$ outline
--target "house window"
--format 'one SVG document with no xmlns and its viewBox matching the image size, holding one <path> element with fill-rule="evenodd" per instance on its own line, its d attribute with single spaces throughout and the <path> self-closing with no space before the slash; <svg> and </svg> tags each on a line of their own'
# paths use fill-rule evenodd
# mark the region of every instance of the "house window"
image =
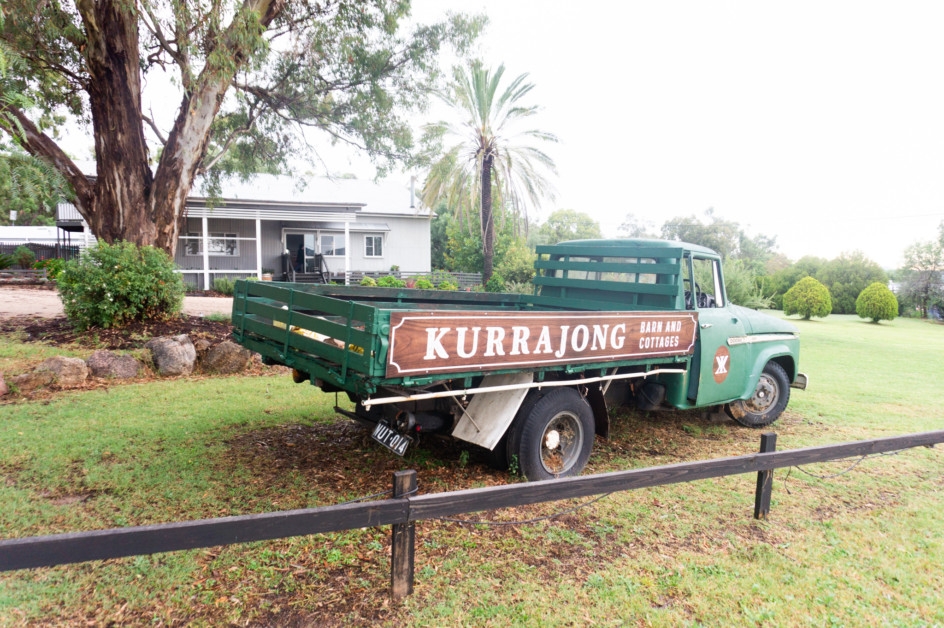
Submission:
<svg viewBox="0 0 944 628">
<path fill-rule="evenodd" d="M 208 242 L 208 256 L 239 256 L 239 247 L 238 234 L 232 233 L 210 232 Z M 188 232 L 186 243 L 186 255 L 191 256 L 198 256 L 203 254 L 203 240 L 200 233 L 192 232 Z"/>
<path fill-rule="evenodd" d="M 343 234 L 322 234 L 320 237 L 320 245 L 321 253 L 325 256 L 344 256 L 346 251 L 345 239 Z"/>
<path fill-rule="evenodd" d="M 383 235 L 369 235 L 365 237 L 365 257 L 383 257 Z"/>
</svg>

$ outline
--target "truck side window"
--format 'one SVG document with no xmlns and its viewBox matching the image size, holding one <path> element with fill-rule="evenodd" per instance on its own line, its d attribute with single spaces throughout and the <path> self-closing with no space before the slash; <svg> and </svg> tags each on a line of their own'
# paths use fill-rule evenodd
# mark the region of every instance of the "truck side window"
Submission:
<svg viewBox="0 0 944 628">
<path fill-rule="evenodd" d="M 693 297 L 696 307 L 700 309 L 722 307 L 723 301 L 720 276 L 717 261 L 710 259 L 693 258 L 694 282 Z"/>
</svg>

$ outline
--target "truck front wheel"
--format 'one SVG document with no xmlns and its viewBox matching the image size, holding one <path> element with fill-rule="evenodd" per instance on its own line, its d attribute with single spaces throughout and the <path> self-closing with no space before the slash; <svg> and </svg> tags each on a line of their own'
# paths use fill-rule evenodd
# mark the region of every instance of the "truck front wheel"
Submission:
<svg viewBox="0 0 944 628">
<path fill-rule="evenodd" d="M 585 466 L 590 456 L 594 438 L 594 420 L 591 408 L 576 390 L 569 388 L 557 388 L 542 396 L 532 404 L 526 402 L 522 407 L 522 411 L 512 428 L 508 444 L 508 457 L 517 457 L 517 470 L 531 481 L 566 477 L 579 474 Z"/>
<path fill-rule="evenodd" d="M 784 369 L 778 363 L 771 361 L 766 364 L 751 397 L 746 400 L 740 400 L 729 403 L 725 407 L 726 413 L 737 422 L 747 427 L 757 428 L 769 425 L 778 418 L 786 407 L 790 397 L 790 381 Z"/>
</svg>

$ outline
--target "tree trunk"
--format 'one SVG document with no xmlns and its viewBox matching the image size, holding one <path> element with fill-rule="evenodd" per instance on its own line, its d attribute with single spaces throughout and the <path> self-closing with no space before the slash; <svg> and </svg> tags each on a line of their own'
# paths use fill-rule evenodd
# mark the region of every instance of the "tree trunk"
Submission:
<svg viewBox="0 0 944 628">
<path fill-rule="evenodd" d="M 157 232 L 153 214 L 147 211 L 152 179 L 143 127 L 137 20 L 130 3 L 119 0 L 104 0 L 100 2 L 78 2 L 85 23 L 88 45 L 86 55 L 90 77 L 88 90 L 95 144 L 97 171 L 93 199 L 84 199 L 83 214 L 95 235 L 108 242 L 124 240 L 140 244 L 154 244 Z"/>
<path fill-rule="evenodd" d="M 482 164 L 481 187 L 481 211 L 483 254 L 483 285 L 487 284 L 493 273 L 494 241 L 494 224 L 492 208 L 492 186 L 491 182 L 493 161 L 493 156 L 489 154 L 484 157 Z"/>
</svg>

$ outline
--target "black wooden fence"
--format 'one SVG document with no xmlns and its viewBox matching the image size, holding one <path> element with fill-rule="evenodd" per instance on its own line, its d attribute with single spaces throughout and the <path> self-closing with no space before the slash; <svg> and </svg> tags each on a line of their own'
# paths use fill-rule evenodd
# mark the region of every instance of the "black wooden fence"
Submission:
<svg viewBox="0 0 944 628">
<path fill-rule="evenodd" d="M 43 260 L 59 258 L 66 260 L 76 259 L 80 253 L 80 248 L 75 245 L 60 244 L 20 243 L 10 243 L 0 242 L 0 254 L 12 255 L 21 245 L 33 252 L 37 260 Z"/>
<path fill-rule="evenodd" d="M 586 476 L 422 495 L 416 494 L 416 471 L 402 471 L 394 474 L 393 499 L 308 509 L 36 537 L 0 540 L 0 571 L 6 571 L 281 538 L 388 525 L 393 525 L 391 585 L 394 598 L 413 592 L 414 522 L 461 514 L 554 501 L 753 472 L 758 473 L 754 518 L 767 518 L 774 469 L 889 452 L 944 442 L 944 430 L 778 452 L 774 451 L 775 434 L 762 435 L 761 453 Z"/>
</svg>

